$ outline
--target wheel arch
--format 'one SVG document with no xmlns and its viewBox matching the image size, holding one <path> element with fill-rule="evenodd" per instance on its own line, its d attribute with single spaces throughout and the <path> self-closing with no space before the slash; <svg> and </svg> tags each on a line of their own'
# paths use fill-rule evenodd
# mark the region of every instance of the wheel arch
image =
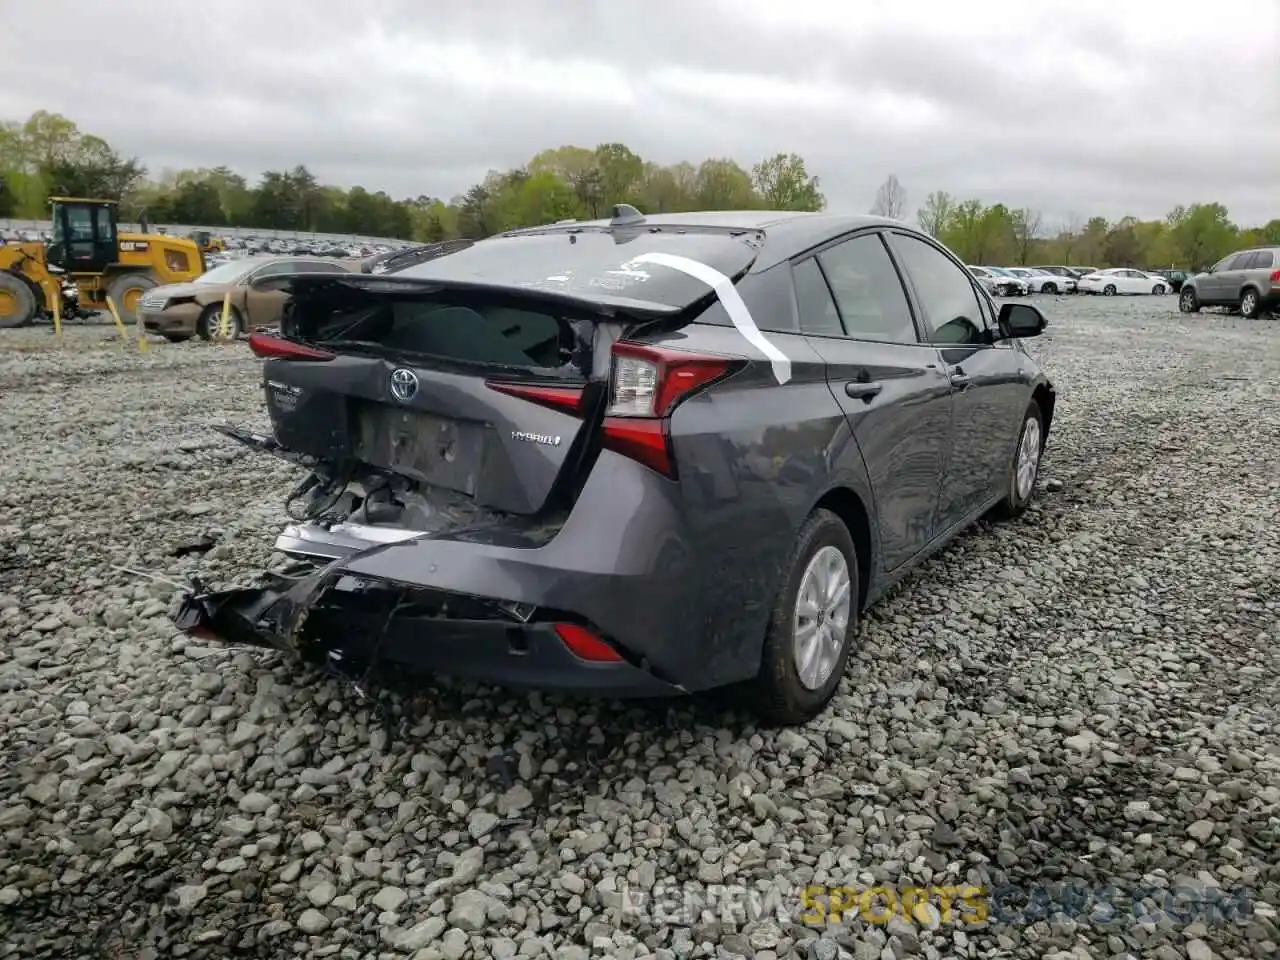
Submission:
<svg viewBox="0 0 1280 960">
<path fill-rule="evenodd" d="M 875 549 L 875 542 L 869 512 L 861 497 L 849 487 L 840 486 L 830 489 L 815 503 L 813 510 L 826 509 L 838 517 L 848 529 L 855 548 L 858 568 L 858 610 L 864 610 L 870 590 Z"/>
<path fill-rule="evenodd" d="M 1042 382 L 1033 389 L 1032 399 L 1037 405 L 1041 413 L 1043 422 L 1042 449 L 1047 442 L 1049 432 L 1053 419 L 1056 402 L 1056 391 L 1046 382 Z"/>
</svg>

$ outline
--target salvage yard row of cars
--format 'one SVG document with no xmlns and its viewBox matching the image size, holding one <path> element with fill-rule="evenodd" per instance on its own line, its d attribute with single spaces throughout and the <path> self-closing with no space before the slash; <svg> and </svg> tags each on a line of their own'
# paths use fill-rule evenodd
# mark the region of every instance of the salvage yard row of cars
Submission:
<svg viewBox="0 0 1280 960">
<path fill-rule="evenodd" d="M 1091 293 L 1109 296 L 1123 294 L 1152 294 L 1159 295 L 1177 291 L 1185 274 L 1175 271 L 1158 273 L 1127 268 L 1096 269 L 1092 267 L 1077 267 L 1052 265 L 1028 267 L 969 266 L 969 270 L 991 294 L 1002 297 L 1047 294 Z"/>
</svg>

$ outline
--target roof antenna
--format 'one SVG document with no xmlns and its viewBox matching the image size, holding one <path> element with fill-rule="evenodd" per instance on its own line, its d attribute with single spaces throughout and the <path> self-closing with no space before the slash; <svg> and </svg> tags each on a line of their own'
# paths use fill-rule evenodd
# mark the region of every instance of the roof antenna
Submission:
<svg viewBox="0 0 1280 960">
<path fill-rule="evenodd" d="M 643 224 L 647 221 L 643 214 L 635 207 L 629 204 L 622 203 L 613 205 L 610 226 L 629 226 Z"/>
</svg>

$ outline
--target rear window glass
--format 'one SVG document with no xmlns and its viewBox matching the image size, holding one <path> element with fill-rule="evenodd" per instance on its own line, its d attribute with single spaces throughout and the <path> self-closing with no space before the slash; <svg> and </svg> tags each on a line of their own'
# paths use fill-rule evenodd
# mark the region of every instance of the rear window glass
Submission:
<svg viewBox="0 0 1280 960">
<path fill-rule="evenodd" d="M 544 234 L 491 238 L 426 262 L 396 271 L 396 278 L 478 283 L 549 291 L 590 301 L 649 303 L 684 309 L 709 296 L 712 290 L 704 281 L 672 267 L 638 260 L 645 253 L 661 253 L 701 264 L 733 279 L 742 274 L 754 260 L 758 249 L 746 238 L 720 233 L 690 233 L 638 231 L 616 231 L 609 233 L 583 228 L 576 233 L 557 231 Z"/>
</svg>

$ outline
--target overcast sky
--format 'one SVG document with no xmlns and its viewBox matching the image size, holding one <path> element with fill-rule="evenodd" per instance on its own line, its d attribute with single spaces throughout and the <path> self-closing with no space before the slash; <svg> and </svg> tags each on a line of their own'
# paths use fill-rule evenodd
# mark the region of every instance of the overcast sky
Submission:
<svg viewBox="0 0 1280 960">
<path fill-rule="evenodd" d="M 1123 0 L 921 3 L 876 0 L 510 0 L 218 0 L 214 3 L 169 4 L 151 0 L 35 0 L 8 12 L 0 39 L 0 116 L 21 120 L 39 107 L 62 113 L 158 171 L 224 163 L 249 176 L 304 162 L 322 181 L 386 190 L 395 196 L 458 195 L 490 169 L 517 166 L 545 147 L 618 141 L 661 164 L 726 155 L 747 166 L 777 151 L 798 151 L 817 174 L 833 210 L 866 211 L 881 180 L 896 172 L 913 211 L 931 190 L 1039 208 L 1049 221 L 1094 214 L 1160 216 L 1175 204 L 1218 200 L 1246 224 L 1280 216 L 1280 0 L 1217 0 L 1207 6 Z"/>
</svg>

